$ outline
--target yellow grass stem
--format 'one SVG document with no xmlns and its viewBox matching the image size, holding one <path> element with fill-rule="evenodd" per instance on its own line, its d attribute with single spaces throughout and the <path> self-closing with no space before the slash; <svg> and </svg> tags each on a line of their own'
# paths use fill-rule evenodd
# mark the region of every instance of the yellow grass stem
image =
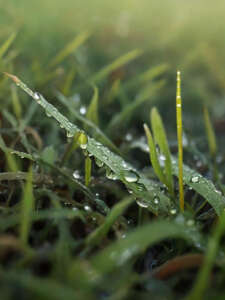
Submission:
<svg viewBox="0 0 225 300">
<path fill-rule="evenodd" d="M 180 71 L 177 71 L 177 84 L 176 103 L 176 109 L 177 129 L 178 149 L 178 155 L 179 179 L 179 201 L 180 209 L 183 213 L 184 209 L 184 200 L 183 181 L 183 153 L 182 134 L 182 109 L 181 90 L 181 86 Z"/>
</svg>

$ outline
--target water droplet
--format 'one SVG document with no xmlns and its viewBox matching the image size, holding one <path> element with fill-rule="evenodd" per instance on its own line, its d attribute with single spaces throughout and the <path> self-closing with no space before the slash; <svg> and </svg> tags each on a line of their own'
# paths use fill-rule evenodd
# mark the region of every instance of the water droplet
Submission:
<svg viewBox="0 0 225 300">
<path fill-rule="evenodd" d="M 90 212 L 92 211 L 91 207 L 87 205 L 85 205 L 84 208 L 85 211 Z"/>
<path fill-rule="evenodd" d="M 163 167 L 165 166 L 166 157 L 162 154 L 158 154 L 160 155 L 158 157 L 160 166 Z"/>
<path fill-rule="evenodd" d="M 35 100 L 39 100 L 40 98 L 40 93 L 36 92 L 35 92 L 33 96 Z"/>
<path fill-rule="evenodd" d="M 52 116 L 51 113 L 46 111 L 46 113 L 47 117 L 51 117 Z"/>
<path fill-rule="evenodd" d="M 80 114 L 85 115 L 86 113 L 86 107 L 85 106 L 81 106 L 80 109 Z"/>
<path fill-rule="evenodd" d="M 79 171 L 77 170 L 76 169 L 73 173 L 73 177 L 76 179 L 80 179 L 81 176 L 80 175 Z"/>
<path fill-rule="evenodd" d="M 147 201 L 143 199 L 137 199 L 136 202 L 140 207 L 147 208 L 149 205 Z"/>
<path fill-rule="evenodd" d="M 194 183 L 198 183 L 199 181 L 199 176 L 192 176 L 191 178 L 191 182 Z"/>
<path fill-rule="evenodd" d="M 60 124 L 60 128 L 64 128 L 64 125 L 62 124 Z"/>
<path fill-rule="evenodd" d="M 155 196 L 153 200 L 154 204 L 157 204 L 155 205 L 159 204 L 159 203 L 160 200 L 158 196 Z"/>
<path fill-rule="evenodd" d="M 216 190 L 214 191 L 220 195 L 222 195 L 222 192 L 218 190 Z"/>
<path fill-rule="evenodd" d="M 141 183 L 138 183 L 136 186 L 137 190 L 142 192 L 143 191 L 147 190 L 146 189 L 145 185 Z"/>
<path fill-rule="evenodd" d="M 74 135 L 72 132 L 68 131 L 66 133 L 67 138 L 72 138 Z"/>
<path fill-rule="evenodd" d="M 125 137 L 126 141 L 130 142 L 131 141 L 133 137 L 131 133 L 127 133 Z"/>
<path fill-rule="evenodd" d="M 175 209 L 171 209 L 170 212 L 171 215 L 175 215 L 177 212 L 178 211 L 174 208 Z"/>
<path fill-rule="evenodd" d="M 132 183 L 137 182 L 139 179 L 139 175 L 135 172 L 131 170 L 124 173 L 124 178 L 127 182 Z"/>
<path fill-rule="evenodd" d="M 118 178 L 118 177 L 112 170 L 107 168 L 106 171 L 106 177 L 111 180 L 117 180 Z"/>
<path fill-rule="evenodd" d="M 98 167 L 103 167 L 104 163 L 105 162 L 103 162 L 97 158 L 95 158 L 95 162 Z"/>
<path fill-rule="evenodd" d="M 84 150 L 87 148 L 88 137 L 87 136 L 84 132 L 81 132 L 78 139 L 78 143 L 80 144 L 80 148 Z"/>
<path fill-rule="evenodd" d="M 194 220 L 191 219 L 186 222 L 187 226 L 191 227 L 192 226 L 194 225 Z"/>
</svg>

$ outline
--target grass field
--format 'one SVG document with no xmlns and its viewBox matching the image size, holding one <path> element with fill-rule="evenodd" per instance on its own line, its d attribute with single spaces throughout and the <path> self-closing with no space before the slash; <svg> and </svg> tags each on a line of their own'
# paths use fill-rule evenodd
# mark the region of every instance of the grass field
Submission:
<svg viewBox="0 0 225 300">
<path fill-rule="evenodd" d="M 211 299 L 224 299 L 225 255 L 224 233 L 225 229 L 225 154 L 224 150 L 225 108 L 225 71 L 224 14 L 225 4 L 221 1 L 215 4 L 210 1 L 127 1 L 56 1 L 6 1 L 0 0 L 0 177 L 0 281 L 1 299 L 105 299 L 113 300 L 132 299 L 186 299 L 190 300 Z"/>
</svg>

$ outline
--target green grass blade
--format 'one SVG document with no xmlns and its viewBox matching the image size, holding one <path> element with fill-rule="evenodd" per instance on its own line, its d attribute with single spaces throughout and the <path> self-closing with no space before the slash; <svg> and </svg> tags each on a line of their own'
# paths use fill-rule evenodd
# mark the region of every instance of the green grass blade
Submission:
<svg viewBox="0 0 225 300">
<path fill-rule="evenodd" d="M 193 189 L 209 202 L 209 203 L 214 209 L 217 214 L 217 215 L 221 215 L 225 208 L 225 197 L 223 196 L 222 196 L 221 192 L 217 190 L 213 183 L 209 180 L 205 178 L 200 174 L 194 170 L 183 164 L 183 177 L 184 183 Z M 172 164 L 174 176 L 175 174 L 178 178 L 179 176 L 179 172 L 178 161 L 174 158 L 173 157 L 173 162 Z"/>
<path fill-rule="evenodd" d="M 180 238 L 192 241 L 194 238 L 193 234 L 189 232 L 185 226 L 181 224 L 179 225 L 172 221 L 165 221 L 159 220 L 161 221 L 150 222 L 152 223 L 137 228 L 124 239 L 116 241 L 116 242 L 110 245 L 92 258 L 92 264 L 95 268 L 103 273 L 107 273 L 112 271 L 117 267 L 121 267 L 138 254 L 145 250 L 147 247 L 151 246 L 160 241 L 164 239 L 175 238 Z"/>
<path fill-rule="evenodd" d="M 14 85 L 13 87 L 12 85 L 11 89 L 12 99 L 12 105 L 14 113 L 17 119 L 17 120 L 21 120 L 22 112 L 22 110 L 18 95 L 17 90 Z"/>
<path fill-rule="evenodd" d="M 171 204 L 170 203 L 170 199 L 162 192 L 160 190 L 157 184 L 152 181 L 148 179 L 120 157 L 112 152 L 106 147 L 101 144 L 94 139 L 87 136 L 87 144 L 85 144 L 85 149 L 88 153 L 92 155 L 105 166 L 110 169 L 112 173 L 116 175 L 116 177 L 124 183 L 129 190 L 132 190 L 135 197 L 143 199 L 146 201 L 148 209 L 157 214 L 162 212 L 163 213 L 168 213 L 168 208 Z M 5 74 L 8 76 L 23 90 L 35 100 L 39 105 L 43 107 L 47 115 L 52 117 L 58 121 L 61 127 L 65 129 L 68 137 L 72 137 L 76 134 L 82 132 L 77 126 L 73 124 L 57 110 L 54 106 L 44 99 L 42 95 L 36 92 L 34 92 L 29 88 L 19 79 L 15 76 L 10 74 Z M 155 204 L 154 200 L 156 196 L 160 199 L 159 203 Z M 82 141 L 81 145 L 84 145 Z"/>
<path fill-rule="evenodd" d="M 115 130 L 115 126 L 116 127 L 122 126 L 120 125 L 125 122 L 127 126 L 131 117 L 131 116 L 139 106 L 150 99 L 165 85 L 165 81 L 164 80 L 160 80 L 159 82 L 154 83 L 149 87 L 143 91 L 139 97 L 128 105 L 126 105 L 122 111 L 114 116 L 110 122 L 108 126 L 107 131 L 111 132 L 111 131 Z"/>
<path fill-rule="evenodd" d="M 220 219 L 219 223 L 215 229 L 215 230 L 211 238 L 209 239 L 207 252 L 205 257 L 203 266 L 199 272 L 193 288 L 191 292 L 186 299 L 187 300 L 201 300 L 205 299 L 205 292 L 209 286 L 210 282 L 210 273 L 212 269 L 215 259 L 216 261 L 220 241 L 225 231 L 225 213 L 223 212 Z"/>
<path fill-rule="evenodd" d="M 72 53 L 89 38 L 90 34 L 89 32 L 83 32 L 77 36 L 68 44 L 53 58 L 49 65 L 49 67 L 53 67 L 62 62 L 66 57 Z"/>
<path fill-rule="evenodd" d="M 33 210 L 34 206 L 33 188 L 32 183 L 32 168 L 30 168 L 30 169 L 27 176 L 27 181 L 25 185 L 22 199 L 21 204 L 21 219 L 20 232 L 20 236 L 22 243 L 26 246 L 28 242 L 28 238 L 31 222 L 31 214 Z"/>
<path fill-rule="evenodd" d="M 156 108 L 152 108 L 150 115 L 151 124 L 153 132 L 155 143 L 158 144 L 161 152 L 164 155 L 165 159 L 165 168 L 166 184 L 171 195 L 174 195 L 174 189 L 173 182 L 172 169 L 171 156 L 165 131 L 161 118 Z"/>
<path fill-rule="evenodd" d="M 95 85 L 94 88 L 94 93 L 88 109 L 86 116 L 86 118 L 95 124 L 98 125 L 98 100 L 99 96 L 98 96 L 99 94 L 98 89 Z"/>
<path fill-rule="evenodd" d="M 15 172 L 19 171 L 19 169 L 16 161 L 11 152 L 7 147 L 5 144 L 5 143 L 2 137 L 0 135 L 0 148 L 5 154 L 7 162 L 7 166 L 9 170 L 10 171 Z"/>
<path fill-rule="evenodd" d="M 85 159 L 85 186 L 88 187 L 91 179 L 91 173 L 92 161 L 88 155 Z"/>
<path fill-rule="evenodd" d="M 203 110 L 204 121 L 206 133 L 208 141 L 208 143 L 210 154 L 214 159 L 215 156 L 217 151 L 217 147 L 216 138 L 212 123 L 210 119 L 209 113 L 207 107 L 204 107 Z"/>
<path fill-rule="evenodd" d="M 14 40 L 16 36 L 15 32 L 14 34 L 13 32 L 8 39 L 1 45 L 0 50 L 0 59 L 2 59 L 2 58 L 10 46 Z"/>
<path fill-rule="evenodd" d="M 149 147 L 150 160 L 155 173 L 157 175 L 159 179 L 162 183 L 166 184 L 166 179 L 161 168 L 158 160 L 158 156 L 156 150 L 154 140 L 153 140 L 151 132 L 147 124 L 144 124 L 144 128 L 148 143 Z"/>
<path fill-rule="evenodd" d="M 138 57 L 142 54 L 142 51 L 139 49 L 135 49 L 118 58 L 98 72 L 92 77 L 91 82 L 97 83 L 99 82 L 112 72 L 117 69 L 121 67 L 130 62 Z"/>
<path fill-rule="evenodd" d="M 123 213 L 127 208 L 134 200 L 133 198 L 129 197 L 125 199 L 116 204 L 111 210 L 109 214 L 106 218 L 103 224 L 101 225 L 87 237 L 86 242 L 87 245 L 89 245 L 93 246 L 99 244 L 103 238 L 107 235 L 108 232 L 119 216 L 123 214 Z"/>
<path fill-rule="evenodd" d="M 180 209 L 183 213 L 184 209 L 184 199 L 183 180 L 183 151 L 182 132 L 182 107 L 181 90 L 181 86 L 180 71 L 178 71 L 177 74 L 177 84 L 176 103 L 176 110 L 177 130 L 178 150 L 179 174 L 178 178 L 179 182 L 179 201 Z"/>
</svg>

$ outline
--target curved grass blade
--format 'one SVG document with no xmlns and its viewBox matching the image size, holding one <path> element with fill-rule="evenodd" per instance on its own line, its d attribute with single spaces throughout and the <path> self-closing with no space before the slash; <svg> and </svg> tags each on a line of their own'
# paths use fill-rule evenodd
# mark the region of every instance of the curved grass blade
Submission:
<svg viewBox="0 0 225 300">
<path fill-rule="evenodd" d="M 162 192 L 160 190 L 157 184 L 152 181 L 148 179 L 127 163 L 119 156 L 110 151 L 109 149 L 98 142 L 94 138 L 87 137 L 87 143 L 85 146 L 85 150 L 92 155 L 105 166 L 111 170 L 116 177 L 124 183 L 128 189 L 133 191 L 134 196 L 138 198 L 144 199 L 147 204 L 149 210 L 150 210 L 156 214 L 161 213 L 168 213 L 168 207 L 170 207 L 170 199 Z M 61 127 L 65 129 L 68 137 L 72 137 L 76 134 L 82 132 L 77 126 L 73 124 L 56 109 L 53 105 L 46 101 L 42 95 L 29 89 L 24 83 L 15 76 L 10 74 L 5 74 L 8 76 L 23 90 L 35 100 L 39 105 L 43 107 L 47 115 L 52 117 L 56 119 L 59 123 Z M 160 199 L 159 203 L 153 203 L 156 196 Z"/>
<path fill-rule="evenodd" d="M 132 114 L 140 105 L 147 101 L 152 97 L 165 85 L 165 81 L 164 80 L 160 80 L 159 82 L 154 83 L 149 87 L 142 92 L 135 100 L 128 105 L 126 105 L 122 111 L 114 116 L 110 122 L 108 126 L 107 131 L 111 132 L 115 127 L 119 127 L 124 121 L 126 125 L 127 125 Z"/>
<path fill-rule="evenodd" d="M 6 41 L 1 45 L 0 50 L 0 58 L 1 60 L 3 56 L 6 52 L 12 43 L 16 36 L 15 32 L 14 34 L 13 32 Z"/>
<path fill-rule="evenodd" d="M 156 221 L 138 228 L 131 233 L 124 239 L 118 241 L 110 245 L 92 258 L 91 260 L 92 264 L 95 268 L 103 273 L 107 273 L 112 271 L 117 267 L 121 267 L 131 259 L 138 254 L 144 251 L 148 247 L 152 245 L 165 239 L 174 238 L 182 238 L 190 242 L 195 243 L 193 233 L 188 231 L 185 225 L 179 225 L 175 222 L 169 221 L 161 221 Z"/>
<path fill-rule="evenodd" d="M 118 68 L 119 68 L 130 62 L 135 59 L 141 55 L 142 55 L 142 51 L 139 49 L 135 49 L 118 58 L 98 72 L 91 78 L 90 82 L 98 83 L 100 81 L 104 78 L 109 74 Z"/>
<path fill-rule="evenodd" d="M 149 147 L 150 160 L 154 170 L 160 181 L 166 185 L 166 179 L 163 173 L 158 160 L 158 156 L 156 150 L 155 144 L 153 139 L 152 136 L 151 132 L 147 124 L 144 124 L 144 128 L 146 135 Z"/>
<path fill-rule="evenodd" d="M 99 95 L 98 89 L 95 85 L 94 88 L 94 93 L 90 104 L 86 115 L 86 118 L 95 124 L 98 125 L 98 93 Z"/>
<path fill-rule="evenodd" d="M 90 34 L 89 32 L 83 32 L 77 36 L 56 55 L 57 56 L 53 58 L 49 65 L 49 67 L 53 67 L 60 63 L 69 55 L 73 52 L 89 38 Z"/>
<path fill-rule="evenodd" d="M 172 169 L 171 156 L 165 131 L 161 118 L 156 108 L 153 108 L 150 114 L 151 124 L 153 132 L 155 143 L 158 144 L 161 152 L 165 158 L 165 167 L 166 185 L 169 191 L 172 196 L 174 195 L 174 186 L 173 182 Z"/>
<path fill-rule="evenodd" d="M 109 215 L 106 218 L 103 224 L 101 225 L 87 237 L 86 242 L 87 245 L 89 245 L 93 246 L 100 243 L 100 242 L 107 234 L 109 230 L 115 222 L 120 215 L 122 215 L 125 210 L 134 200 L 132 197 L 129 197 L 125 199 L 116 204 L 110 211 Z"/>
<path fill-rule="evenodd" d="M 187 165 L 183 164 L 183 179 L 184 183 L 192 188 L 208 201 L 209 203 L 214 209 L 217 214 L 217 215 L 221 215 L 222 213 L 225 209 L 225 197 L 223 196 L 222 196 L 221 192 L 217 190 L 213 183 L 209 180 L 205 178 L 200 174 L 194 170 L 188 167 Z M 172 170 L 174 175 L 179 176 L 178 160 L 173 157 L 172 164 Z"/>
</svg>

